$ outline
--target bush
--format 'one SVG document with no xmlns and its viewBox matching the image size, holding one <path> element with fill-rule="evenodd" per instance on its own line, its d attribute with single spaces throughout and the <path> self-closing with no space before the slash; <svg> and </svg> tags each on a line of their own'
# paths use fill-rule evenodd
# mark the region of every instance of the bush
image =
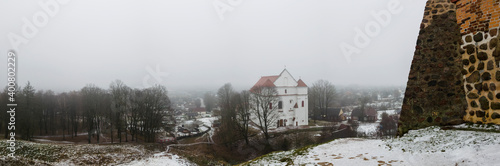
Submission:
<svg viewBox="0 0 500 166">
<path fill-rule="evenodd" d="M 382 115 L 382 119 L 380 123 L 379 134 L 382 136 L 392 136 L 396 134 L 397 123 L 393 118 L 393 117 L 388 115 L 388 114 L 384 112 Z"/>
</svg>

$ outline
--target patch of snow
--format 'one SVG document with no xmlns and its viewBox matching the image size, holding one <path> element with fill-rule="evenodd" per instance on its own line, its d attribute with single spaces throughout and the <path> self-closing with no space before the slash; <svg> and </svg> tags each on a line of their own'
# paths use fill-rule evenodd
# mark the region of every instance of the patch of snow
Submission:
<svg viewBox="0 0 500 166">
<path fill-rule="evenodd" d="M 379 123 L 360 123 L 357 129 L 357 132 L 363 135 L 367 136 L 371 136 L 376 135 L 377 129 L 377 128 L 379 125 Z"/>
<path fill-rule="evenodd" d="M 199 128 L 200 132 L 203 132 L 208 130 L 208 128 L 204 126 L 200 126 Z"/>
<path fill-rule="evenodd" d="M 396 114 L 396 110 L 381 110 L 377 111 L 377 117 L 379 121 L 382 119 L 382 115 L 384 112 L 388 114 L 389 116 L 392 115 Z"/>
<path fill-rule="evenodd" d="M 141 160 L 136 160 L 126 164 L 123 164 L 123 166 L 173 166 L 192 166 L 197 165 L 177 155 L 163 152 L 155 154 L 154 153 L 153 157 Z"/>
<path fill-rule="evenodd" d="M 41 143 L 51 143 L 66 144 L 74 144 L 74 142 L 64 141 L 56 141 L 44 139 L 33 139 L 33 141 Z"/>
<path fill-rule="evenodd" d="M 204 125 L 211 127 L 213 122 L 214 121 L 218 119 L 215 117 L 211 117 L 207 118 L 201 118 L 197 120 L 203 122 Z"/>
<path fill-rule="evenodd" d="M 474 129 L 487 130 L 500 131 L 500 125 L 493 125 L 477 124 L 470 124 L 472 125 L 465 124 L 462 124 L 453 126 L 455 128 L 470 129 Z"/>
</svg>

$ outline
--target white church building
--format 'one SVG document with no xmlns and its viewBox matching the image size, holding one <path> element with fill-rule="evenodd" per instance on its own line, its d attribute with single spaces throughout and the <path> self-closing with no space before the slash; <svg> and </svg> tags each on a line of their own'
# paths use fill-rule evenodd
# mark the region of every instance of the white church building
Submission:
<svg viewBox="0 0 500 166">
<path fill-rule="evenodd" d="M 301 79 L 297 80 L 285 69 L 278 75 L 270 76 L 265 76 L 261 77 L 259 81 L 254 85 L 252 89 L 254 88 L 263 86 L 268 87 L 275 87 L 278 93 L 279 101 L 277 106 L 278 108 L 276 112 L 278 115 L 277 121 L 269 126 L 272 128 L 290 126 L 301 126 L 308 125 L 308 87 Z"/>
</svg>

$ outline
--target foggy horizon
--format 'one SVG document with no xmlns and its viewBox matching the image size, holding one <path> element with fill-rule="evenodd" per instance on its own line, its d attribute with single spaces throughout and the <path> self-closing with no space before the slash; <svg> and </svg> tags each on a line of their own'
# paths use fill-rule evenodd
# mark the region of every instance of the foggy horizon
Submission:
<svg viewBox="0 0 500 166">
<path fill-rule="evenodd" d="M 165 85 L 169 91 L 198 89 L 203 90 L 214 90 L 229 82 L 237 89 L 248 89 L 256 83 L 261 76 L 278 75 L 285 67 L 297 81 L 300 77 L 309 87 L 319 79 L 328 80 L 336 86 L 358 85 L 363 86 L 406 86 L 410 66 L 424 10 L 425 1 L 410 1 L 388 0 L 374 2 L 370 1 L 346 1 L 341 3 L 325 1 L 287 1 L 283 0 L 269 1 L 260 0 L 250 1 L 233 1 L 242 3 L 232 4 L 222 0 L 208 1 L 150 1 L 144 2 L 127 0 L 123 1 L 69 1 L 65 3 L 61 0 L 57 12 L 47 13 L 39 3 L 48 1 L 6 1 L 0 7 L 0 18 L 4 26 L 0 27 L 0 31 L 3 36 L 0 40 L 0 52 L 5 63 L 8 50 L 14 50 L 17 54 L 18 85 L 24 87 L 28 81 L 38 90 L 52 90 L 58 92 L 79 90 L 89 83 L 107 89 L 113 80 L 121 80 L 132 88 L 142 88 L 155 84 Z M 44 12 L 48 19 L 42 24 L 32 25 L 37 32 L 30 36 L 23 35 L 23 28 L 28 24 L 35 24 L 33 18 Z M 340 48 L 343 43 L 357 48 L 359 52 L 348 56 Z M 391 14 L 387 22 L 381 21 L 373 14 L 392 10 L 397 11 Z M 368 44 L 360 46 L 355 43 L 359 30 L 369 39 Z M 9 34 L 15 34 L 27 40 L 16 46 L 12 44 Z M 377 33 L 367 33 L 365 26 L 378 25 Z M 227 4 L 232 9 L 222 12 L 213 6 Z M 6 83 L 6 69 L 0 81 Z"/>
</svg>

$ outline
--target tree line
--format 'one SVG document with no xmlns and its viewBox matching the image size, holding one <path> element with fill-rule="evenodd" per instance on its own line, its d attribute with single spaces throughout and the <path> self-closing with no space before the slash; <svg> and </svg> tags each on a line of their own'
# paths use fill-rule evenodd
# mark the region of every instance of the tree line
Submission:
<svg viewBox="0 0 500 166">
<path fill-rule="evenodd" d="M 23 87 L 18 87 L 15 96 L 17 105 L 16 112 L 16 135 L 20 135 L 23 140 L 31 140 L 36 136 L 61 136 L 65 139 L 77 137 L 80 134 L 86 134 L 88 143 L 93 143 L 92 140 L 98 141 L 96 143 L 102 142 L 102 137 L 110 138 L 112 144 L 117 138 L 118 142 L 127 141 L 135 141 L 142 140 L 146 142 L 154 142 L 159 132 L 170 132 L 175 126 L 175 120 L 166 88 L 161 85 L 156 85 L 149 88 L 141 89 L 132 89 L 119 80 L 116 80 L 111 83 L 108 89 L 101 88 L 93 84 L 89 84 L 77 91 L 64 92 L 57 94 L 50 90 L 37 90 L 29 82 Z M 6 114 L 0 114 L 0 133 L 4 133 L 6 139 L 8 135 L 7 125 L 10 117 Z M 0 94 L 0 105 L 6 110 L 8 96 L 6 87 Z"/>
<path fill-rule="evenodd" d="M 244 139 L 246 144 L 249 145 L 249 131 L 251 123 L 259 129 L 263 134 L 266 140 L 268 141 L 270 137 L 269 132 L 268 132 L 271 125 L 275 124 L 278 118 L 277 115 L 277 107 L 279 100 L 277 95 L 278 93 L 276 89 L 272 87 L 257 87 L 249 91 L 245 90 L 240 92 L 235 91 L 230 83 L 228 83 L 219 88 L 217 95 L 218 103 L 220 109 L 220 127 L 217 128 L 216 132 L 216 136 L 220 143 L 228 147 L 233 143 L 240 139 Z M 251 116 L 252 113 L 255 116 Z M 253 120 L 250 118 L 254 117 Z"/>
</svg>

